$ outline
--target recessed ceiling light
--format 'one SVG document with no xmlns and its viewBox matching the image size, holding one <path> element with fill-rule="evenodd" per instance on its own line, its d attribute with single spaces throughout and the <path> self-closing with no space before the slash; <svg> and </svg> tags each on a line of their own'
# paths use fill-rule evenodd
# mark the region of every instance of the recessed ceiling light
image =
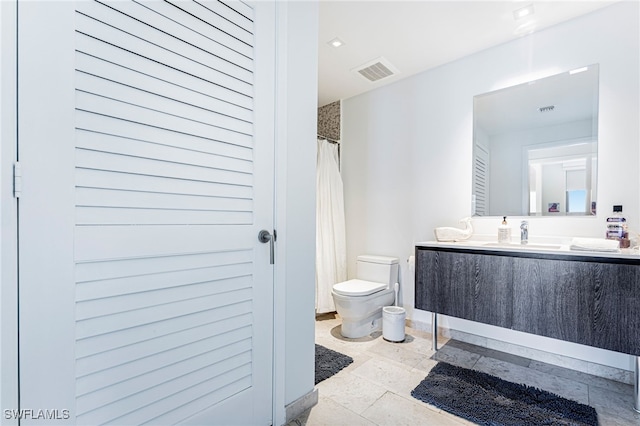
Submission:
<svg viewBox="0 0 640 426">
<path fill-rule="evenodd" d="M 534 10 L 533 3 L 529 5 L 518 9 L 513 12 L 514 17 L 515 21 L 531 15 L 534 14 Z"/>
<path fill-rule="evenodd" d="M 519 36 L 533 33 L 536 28 L 536 24 L 537 24 L 535 20 L 531 19 L 532 20 L 527 20 L 521 24 L 514 30 L 514 34 L 518 35 Z"/>
<path fill-rule="evenodd" d="M 588 70 L 588 67 L 584 67 L 580 68 L 569 71 L 570 76 L 571 75 L 583 72 Z"/>
<path fill-rule="evenodd" d="M 327 42 L 330 46 L 337 48 L 343 46 L 345 43 L 337 37 Z"/>
</svg>

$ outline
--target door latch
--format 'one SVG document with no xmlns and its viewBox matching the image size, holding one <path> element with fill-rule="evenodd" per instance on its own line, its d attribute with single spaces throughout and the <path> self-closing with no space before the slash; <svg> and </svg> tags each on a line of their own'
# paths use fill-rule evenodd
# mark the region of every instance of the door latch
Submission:
<svg viewBox="0 0 640 426">
<path fill-rule="evenodd" d="M 270 264 L 274 265 L 274 242 L 276 233 L 275 229 L 273 236 L 269 231 L 265 230 L 261 230 L 259 233 L 258 238 L 259 242 L 264 243 L 270 242 Z"/>
</svg>

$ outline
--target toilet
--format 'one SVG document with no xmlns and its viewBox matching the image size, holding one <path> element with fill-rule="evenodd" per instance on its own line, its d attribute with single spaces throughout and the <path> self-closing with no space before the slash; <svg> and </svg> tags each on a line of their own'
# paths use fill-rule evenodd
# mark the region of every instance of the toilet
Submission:
<svg viewBox="0 0 640 426">
<path fill-rule="evenodd" d="M 382 307 L 392 305 L 395 299 L 394 290 L 394 285 L 398 280 L 398 259 L 393 257 L 369 255 L 359 255 L 357 259 L 357 278 L 335 284 L 332 290 L 332 294 L 336 309 L 342 320 L 341 335 L 348 338 L 359 338 L 381 329 L 382 317 Z"/>
</svg>

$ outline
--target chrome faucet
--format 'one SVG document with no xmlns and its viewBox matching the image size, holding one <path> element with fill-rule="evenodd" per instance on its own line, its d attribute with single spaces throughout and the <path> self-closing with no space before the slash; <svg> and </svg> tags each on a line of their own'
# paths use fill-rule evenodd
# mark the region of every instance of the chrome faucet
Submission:
<svg viewBox="0 0 640 426">
<path fill-rule="evenodd" d="M 528 242 L 528 221 L 527 221 L 522 220 L 520 227 L 521 233 L 521 244 L 527 244 Z"/>
</svg>

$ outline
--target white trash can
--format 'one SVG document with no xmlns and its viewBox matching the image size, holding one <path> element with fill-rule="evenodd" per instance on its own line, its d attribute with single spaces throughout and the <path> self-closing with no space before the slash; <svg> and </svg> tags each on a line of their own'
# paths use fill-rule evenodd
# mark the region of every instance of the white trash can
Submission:
<svg viewBox="0 0 640 426">
<path fill-rule="evenodd" d="M 404 308 L 395 306 L 383 307 L 383 338 L 388 341 L 393 342 L 401 342 L 405 340 L 405 324 L 406 312 Z"/>
</svg>

